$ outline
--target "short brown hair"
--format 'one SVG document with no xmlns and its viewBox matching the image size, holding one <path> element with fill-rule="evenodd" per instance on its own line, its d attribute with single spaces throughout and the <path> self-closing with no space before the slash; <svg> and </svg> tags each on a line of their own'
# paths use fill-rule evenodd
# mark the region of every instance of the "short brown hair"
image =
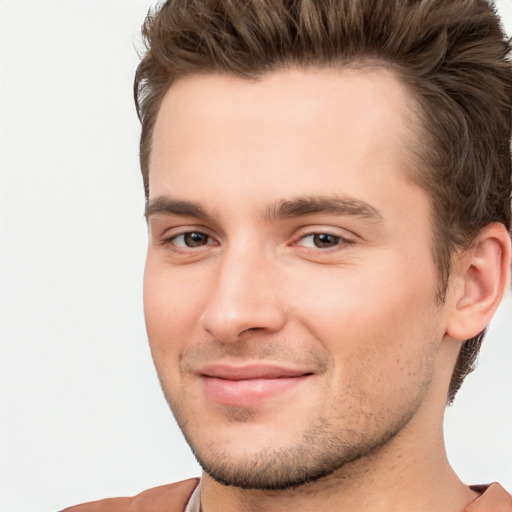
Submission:
<svg viewBox="0 0 512 512">
<path fill-rule="evenodd" d="M 511 166 L 510 151 L 512 71 L 508 57 L 509 49 L 494 7 L 485 0 L 169 0 L 158 9 L 149 12 L 143 27 L 146 51 L 135 76 L 135 100 L 142 127 L 140 146 L 141 167 L 147 197 L 152 132 L 161 101 L 173 81 L 187 75 L 220 72 L 255 79 L 267 72 L 285 67 L 342 66 L 367 62 L 392 68 L 410 89 L 418 105 L 422 143 L 411 149 L 418 169 L 411 178 L 428 192 L 432 203 L 434 256 L 439 275 L 439 299 L 444 300 L 454 249 L 468 246 L 480 230 L 489 222 L 499 222 L 511 229 Z M 464 343 L 451 380 L 448 397 L 450 403 L 465 377 L 473 368 L 483 337 L 482 333 Z"/>
</svg>

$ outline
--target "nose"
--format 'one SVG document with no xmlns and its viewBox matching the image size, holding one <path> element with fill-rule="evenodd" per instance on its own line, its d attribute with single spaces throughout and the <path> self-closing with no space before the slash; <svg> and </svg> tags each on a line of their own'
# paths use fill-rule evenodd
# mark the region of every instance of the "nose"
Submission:
<svg viewBox="0 0 512 512">
<path fill-rule="evenodd" d="M 242 339 L 246 333 L 253 331 L 259 331 L 263 333 L 273 333 L 279 331 L 284 325 L 286 321 L 286 315 L 284 305 L 281 299 L 282 291 L 282 275 L 274 262 L 260 253 L 250 251 L 234 251 L 224 255 L 216 268 L 212 277 L 210 295 L 208 302 L 202 317 L 203 328 L 219 341 L 226 343 L 236 342 Z"/>
</svg>

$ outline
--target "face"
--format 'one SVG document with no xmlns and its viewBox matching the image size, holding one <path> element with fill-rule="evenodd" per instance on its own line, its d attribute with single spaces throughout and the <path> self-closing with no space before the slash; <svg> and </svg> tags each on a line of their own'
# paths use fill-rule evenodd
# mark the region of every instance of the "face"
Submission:
<svg viewBox="0 0 512 512">
<path fill-rule="evenodd" d="M 221 483 L 249 488 L 278 489 L 321 478 L 373 453 L 406 428 L 428 401 L 443 335 L 442 314 L 436 303 L 437 276 L 432 255 L 428 197 L 407 178 L 407 145 L 413 138 L 406 118 L 410 99 L 407 90 L 387 70 L 323 70 L 289 70 L 270 73 L 257 81 L 217 75 L 185 78 L 172 85 L 161 105 L 154 132 L 150 169 L 148 216 L 150 237 L 144 285 L 146 322 L 151 349 L 164 392 L 185 435 L 206 472 Z"/>
</svg>

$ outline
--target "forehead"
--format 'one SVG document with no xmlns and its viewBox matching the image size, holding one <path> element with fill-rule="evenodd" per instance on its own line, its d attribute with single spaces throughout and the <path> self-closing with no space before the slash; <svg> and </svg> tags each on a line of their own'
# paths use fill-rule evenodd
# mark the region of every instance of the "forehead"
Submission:
<svg viewBox="0 0 512 512">
<path fill-rule="evenodd" d="M 374 67 L 353 69 L 290 69 L 271 72 L 254 81 L 223 74 L 185 77 L 175 82 L 164 97 L 155 125 L 150 163 L 149 188 L 150 196 L 181 191 L 191 193 L 201 200 L 222 183 L 257 188 L 262 181 L 268 189 L 278 190 L 285 195 L 303 194 L 306 188 L 313 193 L 326 193 L 325 186 L 340 187 L 340 193 L 361 192 L 351 189 L 358 178 L 383 180 L 382 166 L 405 168 L 404 162 L 409 160 L 407 148 L 413 138 L 409 118 L 411 99 L 409 92 L 402 82 L 389 70 Z"/>
</svg>

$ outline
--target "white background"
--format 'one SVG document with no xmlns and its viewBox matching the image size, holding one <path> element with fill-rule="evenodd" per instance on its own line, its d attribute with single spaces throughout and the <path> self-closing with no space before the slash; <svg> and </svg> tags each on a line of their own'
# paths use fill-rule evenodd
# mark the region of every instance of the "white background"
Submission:
<svg viewBox="0 0 512 512">
<path fill-rule="evenodd" d="M 199 470 L 174 423 L 161 394 L 149 354 L 143 320 L 141 290 L 146 235 L 143 217 L 143 190 L 138 165 L 138 123 L 133 106 L 131 86 L 136 65 L 139 28 L 151 1 L 0 1 L 0 470 L 0 512 L 49 512 L 77 503 L 108 496 L 133 495 L 143 489 L 200 474 Z M 477 372 L 468 379 L 447 417 L 446 434 L 449 456 L 456 470 L 468 484 L 498 480 L 512 490 L 512 299 L 508 296 L 490 330 Z M 512 0 L 498 1 L 508 32 L 512 32 Z"/>
</svg>

